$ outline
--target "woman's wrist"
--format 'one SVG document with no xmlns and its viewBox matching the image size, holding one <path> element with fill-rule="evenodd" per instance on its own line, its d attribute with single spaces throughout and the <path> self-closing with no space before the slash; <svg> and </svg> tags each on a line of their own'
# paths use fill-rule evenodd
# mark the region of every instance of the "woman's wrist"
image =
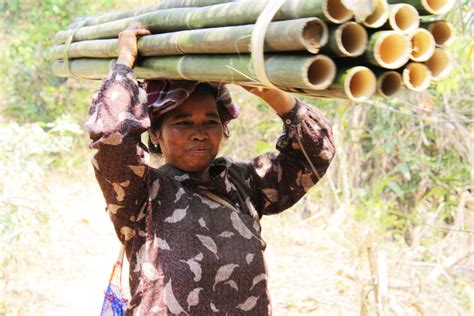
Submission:
<svg viewBox="0 0 474 316">
<path fill-rule="evenodd" d="M 120 64 L 125 65 L 131 68 L 133 68 L 135 60 L 135 58 L 131 53 L 125 52 L 124 53 L 120 53 L 120 54 L 117 60 L 117 64 Z"/>
<path fill-rule="evenodd" d="M 292 95 L 283 91 L 279 90 L 267 90 L 265 94 L 264 92 L 260 97 L 274 109 L 279 115 L 283 115 L 291 111 L 295 107 L 296 103 L 296 98 Z"/>
</svg>

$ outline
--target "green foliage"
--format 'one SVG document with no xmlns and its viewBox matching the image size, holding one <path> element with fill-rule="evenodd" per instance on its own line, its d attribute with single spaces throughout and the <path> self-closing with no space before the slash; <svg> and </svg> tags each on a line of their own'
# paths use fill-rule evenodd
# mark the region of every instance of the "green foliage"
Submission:
<svg viewBox="0 0 474 316">
<path fill-rule="evenodd" d="M 93 1 L 89 0 L 77 1 L 56 0 L 42 1 L 15 1 L 7 0 L 3 2 L 1 20 L 3 24 L 2 44 L 3 48 L 0 52 L 0 59 L 4 61 L 0 69 L 0 85 L 2 89 L 0 100 L 3 105 L 0 110 L 0 115 L 20 122 L 37 121 L 49 122 L 64 113 L 75 114 L 78 118 L 84 115 L 88 102 L 87 97 L 90 93 L 90 87 L 77 87 L 73 89 L 65 84 L 65 79 L 54 76 L 50 69 L 49 51 L 53 43 L 54 34 L 68 25 L 74 17 L 92 13 L 98 9 L 109 9 L 113 3 L 109 1 Z"/>
<path fill-rule="evenodd" d="M 80 131 L 79 126 L 71 121 L 71 118 L 63 116 L 54 122 L 48 125 L 46 130 L 37 123 L 21 125 L 16 123 L 0 124 L 0 172 L 0 234 L 0 267 L 0 279 L 7 280 L 9 272 L 16 267 L 16 262 L 26 259 L 21 257 L 21 249 L 30 249 L 22 253 L 31 256 L 47 236 L 48 228 L 48 220 L 51 214 L 45 206 L 47 201 L 47 192 L 43 183 L 47 170 L 53 166 L 57 166 L 59 162 L 65 161 L 64 156 L 71 150 Z"/>
<path fill-rule="evenodd" d="M 2 150 L 0 154 L 0 206 L 2 210 L 0 224 L 0 237 L 5 247 L 0 254 L 0 266 L 5 267 L 5 262 L 15 254 L 18 243 L 22 244 L 23 240 L 30 241 L 35 235 L 46 231 L 43 226 L 47 221 L 47 212 L 38 207 L 41 201 L 46 197 L 41 194 L 37 195 L 33 192 L 47 193 L 39 188 L 48 169 L 66 160 L 63 156 L 72 149 L 78 134 L 81 133 L 78 125 L 74 123 L 67 117 L 60 117 L 59 119 L 48 125 L 48 130 L 44 129 L 37 123 L 21 125 L 16 123 L 0 124 L 0 146 Z"/>
</svg>

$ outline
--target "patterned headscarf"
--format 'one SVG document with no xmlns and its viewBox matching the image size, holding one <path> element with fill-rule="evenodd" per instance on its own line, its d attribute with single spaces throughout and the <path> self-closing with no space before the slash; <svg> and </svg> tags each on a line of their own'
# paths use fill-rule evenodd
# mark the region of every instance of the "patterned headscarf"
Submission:
<svg viewBox="0 0 474 316">
<path fill-rule="evenodd" d="M 177 107 L 185 101 L 193 92 L 200 82 L 196 81 L 174 80 L 151 80 L 144 82 L 144 87 L 147 94 L 149 115 L 152 122 L 164 115 L 166 113 Z M 229 121 L 238 117 L 239 113 L 239 108 L 237 104 L 233 103 L 228 90 L 226 86 L 222 84 L 218 85 L 209 83 L 210 86 L 216 90 L 216 102 L 221 120 L 224 126 L 226 127 Z"/>
</svg>

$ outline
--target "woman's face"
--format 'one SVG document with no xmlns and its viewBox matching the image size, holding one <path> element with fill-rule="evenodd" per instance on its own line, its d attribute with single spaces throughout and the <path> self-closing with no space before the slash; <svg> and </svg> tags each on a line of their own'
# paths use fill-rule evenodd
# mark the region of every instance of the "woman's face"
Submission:
<svg viewBox="0 0 474 316">
<path fill-rule="evenodd" d="M 167 162 L 184 171 L 194 173 L 207 171 L 210 164 L 216 157 L 223 137 L 223 127 L 217 109 L 215 99 L 208 93 L 198 90 L 193 93 L 184 103 L 164 115 L 162 124 L 156 135 L 152 136 L 154 142 L 158 141 L 163 155 Z"/>
</svg>

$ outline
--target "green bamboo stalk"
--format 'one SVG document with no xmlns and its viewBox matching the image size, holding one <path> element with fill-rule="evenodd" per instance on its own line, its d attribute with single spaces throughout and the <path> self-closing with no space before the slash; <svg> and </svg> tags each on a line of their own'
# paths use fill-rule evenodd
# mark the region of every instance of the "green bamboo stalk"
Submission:
<svg viewBox="0 0 474 316">
<path fill-rule="evenodd" d="M 412 45 L 412 51 L 410 55 L 410 59 L 414 61 L 421 62 L 427 61 L 433 54 L 435 50 L 435 40 L 432 34 L 426 29 L 420 28 L 413 33 L 410 38 Z"/>
<path fill-rule="evenodd" d="M 151 79 L 164 78 L 171 79 L 244 84 L 261 85 L 255 76 L 249 54 L 245 55 L 195 55 L 156 57 L 145 58 L 137 63 L 134 72 L 139 79 Z M 324 89 L 331 84 L 336 74 L 336 68 L 334 63 L 329 57 L 322 55 L 296 55 L 268 54 L 265 59 L 265 66 L 268 77 L 273 84 L 281 88 L 318 89 Z M 76 77 L 87 79 L 100 79 L 107 76 L 114 59 L 77 59 L 69 61 L 72 74 Z M 71 76 L 63 61 L 56 60 L 52 67 L 54 74 L 63 77 Z"/>
<path fill-rule="evenodd" d="M 122 19 L 133 17 L 153 11 L 163 10 L 168 9 L 174 8 L 195 7 L 201 7 L 230 2 L 233 2 L 237 0 L 168 0 L 146 6 L 138 7 L 140 8 L 119 12 L 108 13 L 96 16 L 88 17 L 81 17 L 71 24 L 68 28 L 72 29 L 76 28 L 79 24 L 86 26 L 101 24 L 112 21 Z M 84 23 L 83 20 L 87 20 Z"/>
<path fill-rule="evenodd" d="M 451 23 L 443 20 L 436 20 L 438 21 L 426 22 L 422 22 L 421 27 L 426 29 L 431 32 L 435 40 L 436 46 L 441 47 L 446 45 L 450 45 L 453 41 L 455 37 L 454 36 L 455 30 Z"/>
<path fill-rule="evenodd" d="M 377 0 L 375 6 L 375 8 L 372 14 L 366 17 L 361 23 L 365 26 L 369 28 L 378 28 L 385 24 L 388 18 L 389 12 L 387 0 Z"/>
<path fill-rule="evenodd" d="M 398 4 L 393 4 L 389 5 L 389 14 L 387 22 L 381 27 L 384 29 L 391 29 L 407 34 L 413 33 L 419 27 L 420 19 L 417 9 L 411 5 L 406 3 L 400 3 Z"/>
<path fill-rule="evenodd" d="M 410 40 L 402 33 L 394 31 L 379 31 L 374 33 L 370 36 L 368 46 L 364 56 L 368 62 L 376 66 L 389 69 L 395 69 L 404 65 L 409 59 L 412 48 Z"/>
<path fill-rule="evenodd" d="M 304 90 L 304 92 L 310 96 L 328 98 L 340 98 L 349 99 L 358 102 L 366 101 L 376 93 L 376 78 L 373 72 L 368 68 L 363 66 L 343 67 L 338 68 L 336 77 L 333 83 L 327 89 L 315 91 L 316 90 Z"/>
<path fill-rule="evenodd" d="M 98 25 L 82 27 L 76 30 L 59 31 L 55 36 L 56 43 L 61 44 L 66 42 L 68 38 L 73 37 L 72 41 L 81 41 L 95 39 L 117 38 L 119 33 L 132 23 L 136 21 L 141 23 L 153 33 L 163 33 L 189 29 L 195 29 L 236 25 L 254 24 L 266 5 L 266 1 L 242 0 L 240 1 L 199 8 L 179 8 L 156 11 L 129 18 L 113 21 Z M 340 0 L 291 0 L 284 3 L 274 18 L 275 21 L 309 17 L 317 17 L 335 23 L 342 23 L 353 17 L 352 12 L 344 8 Z"/>
<path fill-rule="evenodd" d="M 402 75 L 403 81 L 408 89 L 414 91 L 422 91 L 426 90 L 429 86 L 431 78 L 432 78 L 431 73 L 429 69 L 425 64 L 416 62 L 410 62 L 404 67 L 402 71 Z"/>
<path fill-rule="evenodd" d="M 432 80 L 438 81 L 444 78 L 449 75 L 452 69 L 452 62 L 451 58 L 448 53 L 444 50 L 440 48 L 436 48 L 434 53 L 429 60 L 428 59 L 425 63 L 432 75 Z"/>
<path fill-rule="evenodd" d="M 373 69 L 374 72 L 377 78 L 377 86 L 376 95 L 383 97 L 390 97 L 394 95 L 401 90 L 403 82 L 401 74 L 399 72 L 392 70 L 388 71 L 384 69 Z"/>
<path fill-rule="evenodd" d="M 112 58 L 118 56 L 118 39 L 106 39 L 104 40 L 97 40 L 85 41 L 77 42 L 70 44 L 68 51 L 68 57 L 72 59 L 75 58 L 81 58 L 85 57 L 94 58 Z M 66 45 L 57 45 L 52 48 L 50 52 L 51 59 L 55 60 L 58 59 L 64 59 Z M 142 38 L 138 40 L 140 44 L 140 41 L 144 39 Z"/>
<path fill-rule="evenodd" d="M 389 3 L 406 3 L 411 5 L 415 7 L 421 15 L 439 15 L 444 14 L 451 10 L 456 0 L 403 0 L 405 1 L 397 0 L 388 0 Z"/>
<path fill-rule="evenodd" d="M 250 53 L 250 38 L 255 25 L 244 25 L 227 27 L 193 30 L 146 36 L 139 39 L 138 44 L 138 51 L 141 56 L 159 56 L 189 54 L 228 53 Z M 326 44 L 328 36 L 326 23 L 317 18 L 307 18 L 270 23 L 265 38 L 265 52 L 306 50 L 312 53 L 317 53 L 320 47 Z M 73 43 L 68 47 L 68 58 L 80 58 L 84 57 L 95 58 L 109 58 L 118 56 L 117 49 L 118 39 L 96 40 L 77 42 Z M 64 55 L 65 45 L 54 46 L 51 52 L 52 59 L 62 59 Z"/>
<path fill-rule="evenodd" d="M 327 54 L 342 57 L 354 57 L 362 55 L 367 48 L 368 36 L 367 32 L 363 26 L 355 22 L 351 21 L 340 25 L 334 25 L 329 27 L 328 44 L 321 50 Z"/>
</svg>

